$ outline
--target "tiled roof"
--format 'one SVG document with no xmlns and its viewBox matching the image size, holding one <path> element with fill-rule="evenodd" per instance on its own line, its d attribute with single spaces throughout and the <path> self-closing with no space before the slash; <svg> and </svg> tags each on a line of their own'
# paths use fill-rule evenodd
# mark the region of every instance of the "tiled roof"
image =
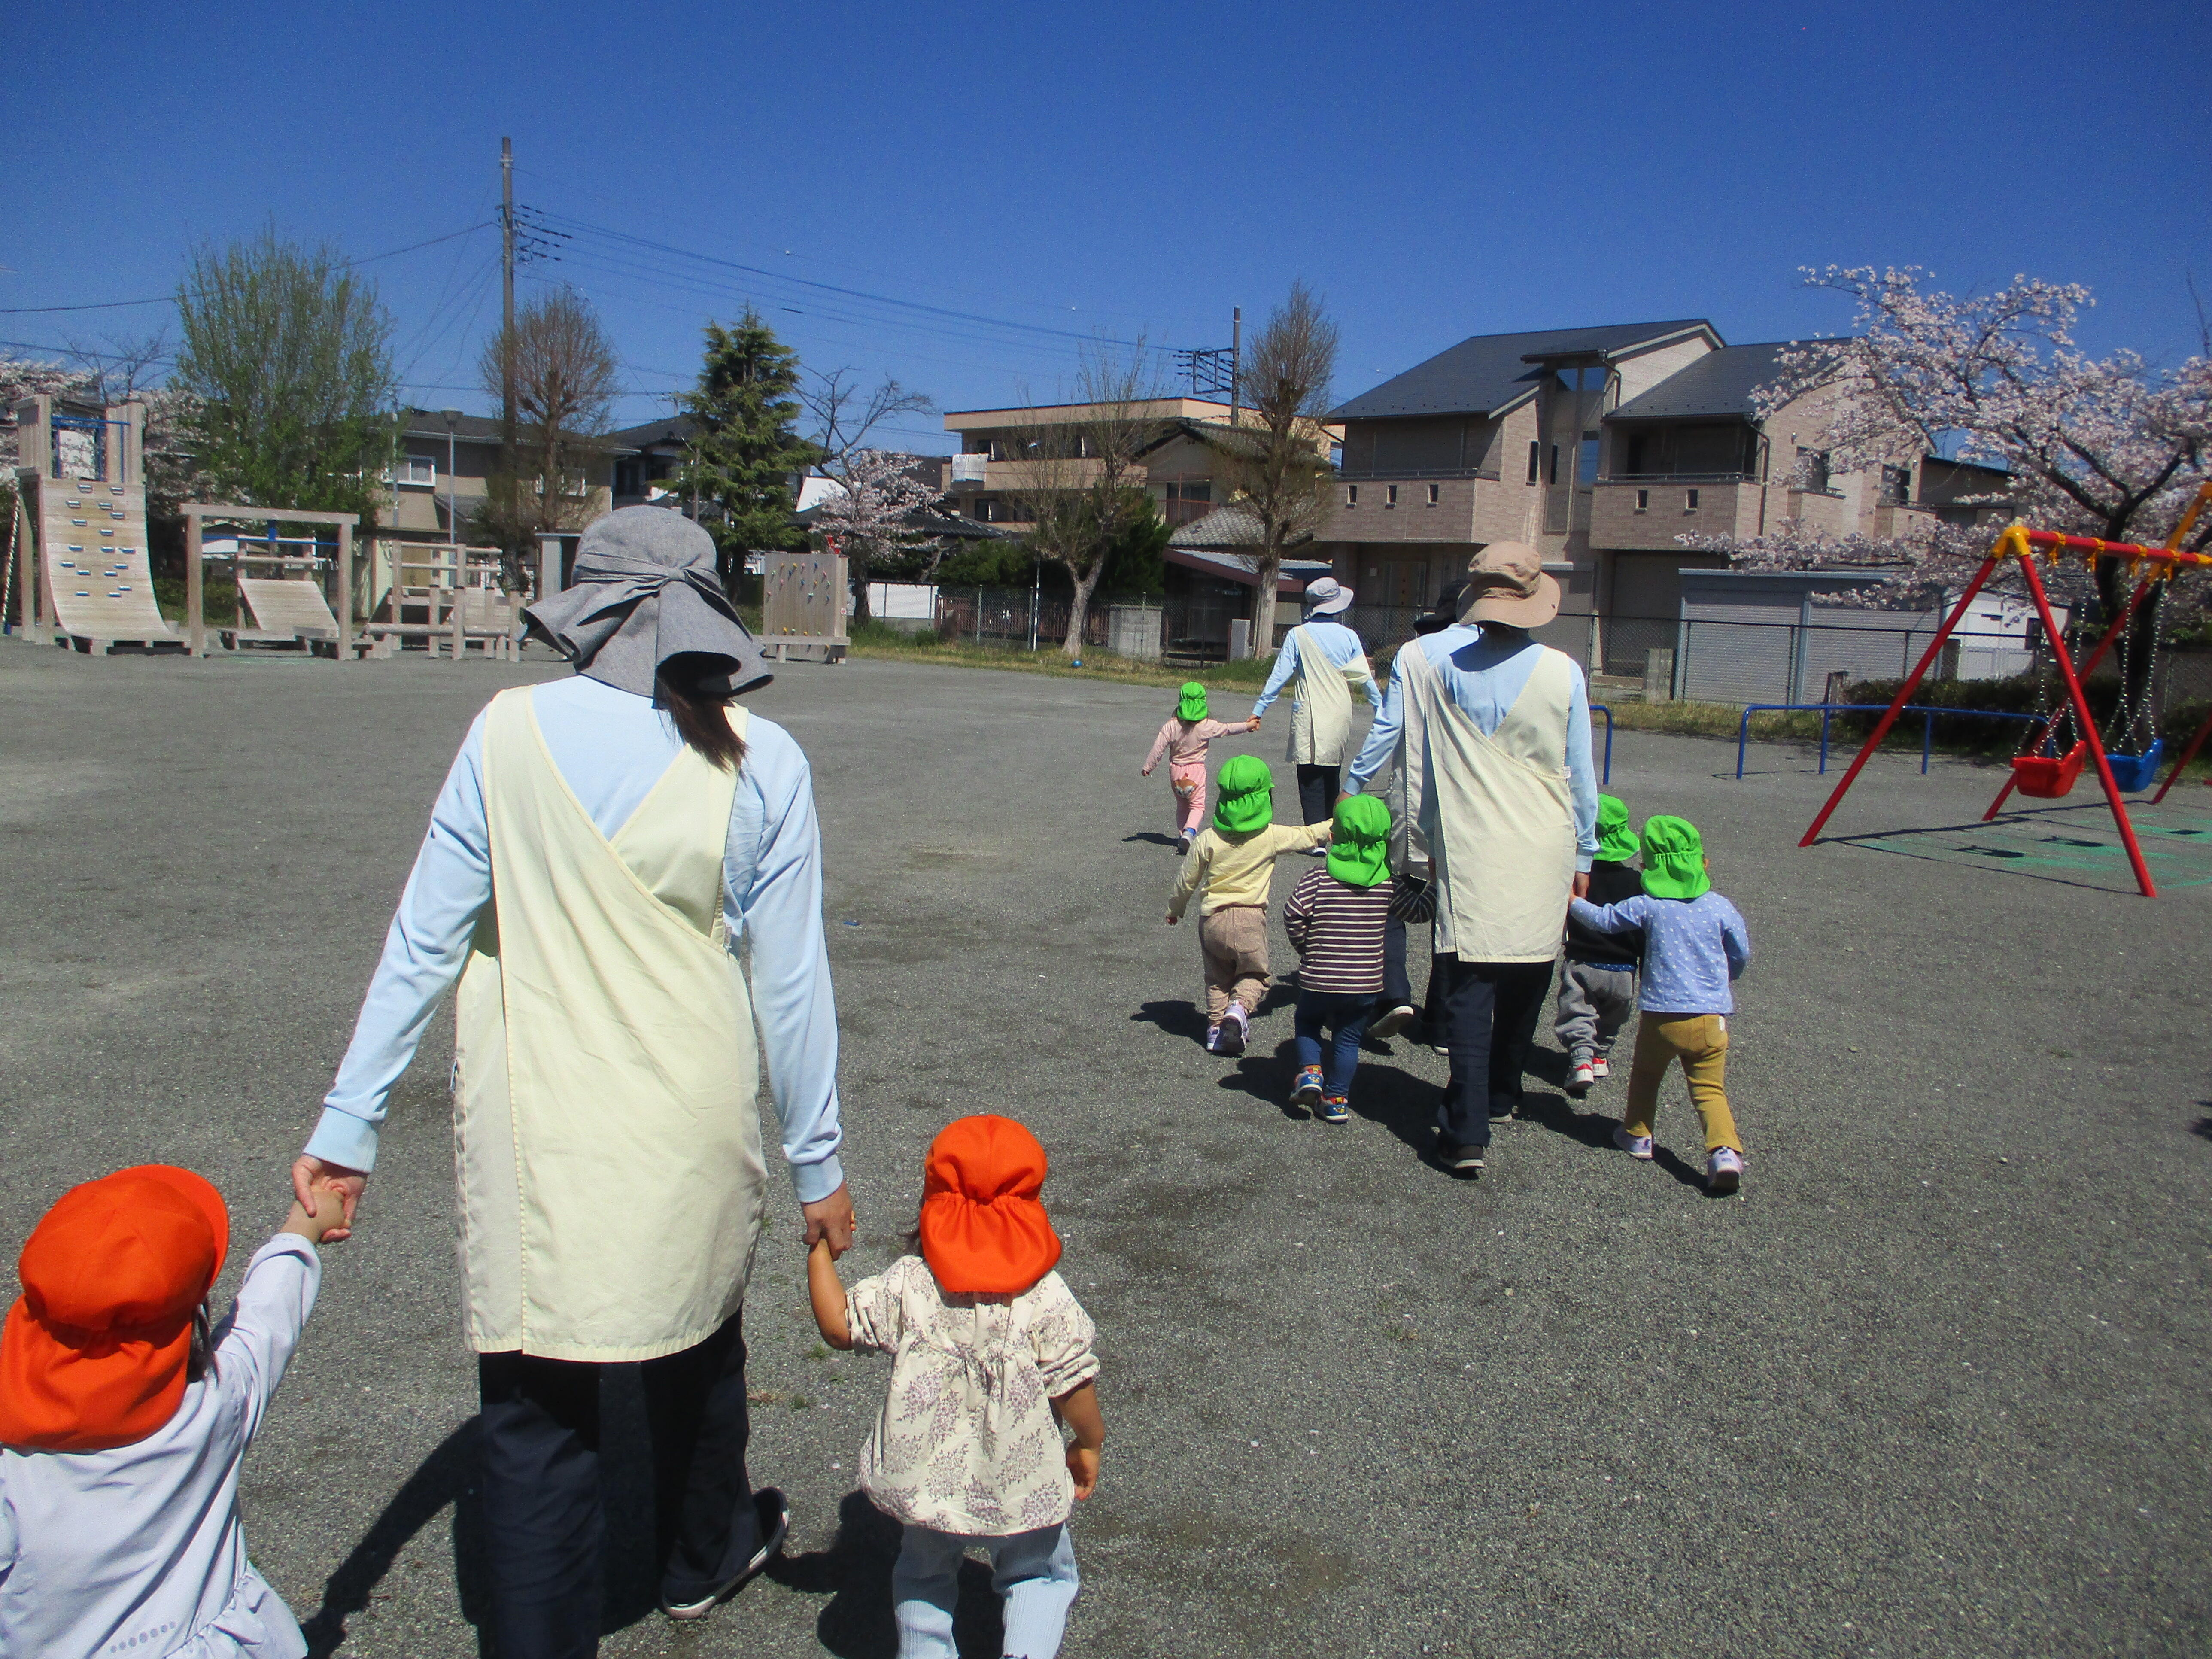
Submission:
<svg viewBox="0 0 2212 1659">
<path fill-rule="evenodd" d="M 1778 342 L 1734 346 L 1709 353 L 1611 412 L 1613 419 L 1729 416 L 1757 418 L 1751 394 L 1778 378 L 1779 356 L 1791 343 Z"/>
<path fill-rule="evenodd" d="M 443 411 L 409 407 L 400 410 L 404 436 L 442 441 L 448 437 L 448 427 Z M 462 442 L 498 444 L 501 440 L 501 423 L 498 417 L 459 414 L 451 426 L 452 436 Z M 603 453 L 616 454 L 633 453 L 626 433 L 611 433 L 597 441 Z M 587 441 L 582 434 L 570 434 L 580 441 Z"/>
<path fill-rule="evenodd" d="M 1246 560 L 1224 552 L 1176 546 L 1172 541 L 1164 557 L 1166 562 L 1250 586 L 1257 586 L 1257 573 Z M 1331 566 L 1322 561 L 1285 559 L 1278 582 L 1278 595 L 1301 595 L 1309 581 L 1330 574 Z"/>
<path fill-rule="evenodd" d="M 1718 341 L 1718 335 L 1705 319 L 1692 319 L 1473 337 L 1337 407 L 1328 417 L 1330 421 L 1453 414 L 1487 414 L 1528 397 L 1546 371 L 1529 358 L 1587 354 L 1609 357 L 1672 337 L 1703 331 Z"/>
<path fill-rule="evenodd" d="M 1243 550 L 1258 548 L 1262 541 L 1260 521 L 1245 506 L 1226 503 L 1175 529 L 1170 538 L 1170 547 L 1188 550 Z M 1310 532 L 1301 532 L 1285 545 L 1299 545 L 1312 539 Z"/>
</svg>

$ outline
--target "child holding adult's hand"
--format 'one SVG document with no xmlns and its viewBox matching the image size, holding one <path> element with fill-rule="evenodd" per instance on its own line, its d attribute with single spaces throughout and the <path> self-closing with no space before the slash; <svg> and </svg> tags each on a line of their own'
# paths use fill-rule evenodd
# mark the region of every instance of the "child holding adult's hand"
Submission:
<svg viewBox="0 0 2212 1659">
<path fill-rule="evenodd" d="M 829 1345 L 893 1354 L 888 1399 L 861 1452 L 860 1484 L 877 1507 L 905 1526 L 892 1583 L 900 1659 L 951 1659 L 957 1571 L 968 1546 L 987 1548 L 1004 1605 L 1005 1651 L 1043 1659 L 1056 1656 L 1079 1581 L 1067 1523 L 1073 1504 L 1096 1490 L 1104 1431 L 1095 1387 L 1094 1326 L 1054 1268 L 1062 1249 L 1037 1196 L 1048 1168 L 1043 1148 L 1024 1127 L 989 1115 L 956 1121 L 930 1146 L 914 1253 L 847 1291 L 825 1241 L 809 1253 L 809 1293 L 819 1330 Z"/>
</svg>

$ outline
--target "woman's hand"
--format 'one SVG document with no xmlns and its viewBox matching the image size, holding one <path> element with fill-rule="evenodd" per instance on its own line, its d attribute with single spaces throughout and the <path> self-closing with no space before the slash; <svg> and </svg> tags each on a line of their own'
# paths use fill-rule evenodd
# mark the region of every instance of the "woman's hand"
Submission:
<svg viewBox="0 0 2212 1659">
<path fill-rule="evenodd" d="M 343 1223 L 323 1232 L 321 1240 L 334 1243 L 350 1237 L 356 1209 L 368 1178 L 367 1172 L 327 1163 L 303 1152 L 292 1166 L 293 1194 L 303 1211 L 312 1217 L 318 1212 L 317 1191 L 335 1193 L 343 1206 Z"/>
</svg>

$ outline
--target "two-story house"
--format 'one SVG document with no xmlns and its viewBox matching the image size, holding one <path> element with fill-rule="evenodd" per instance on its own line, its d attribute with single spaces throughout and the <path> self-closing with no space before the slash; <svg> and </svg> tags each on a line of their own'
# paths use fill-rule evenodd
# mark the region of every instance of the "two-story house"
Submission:
<svg viewBox="0 0 2212 1659">
<path fill-rule="evenodd" d="M 1691 551 L 1679 538 L 1686 535 L 1752 537 L 1792 519 L 1833 534 L 1893 535 L 1941 512 L 1972 483 L 1953 465 L 1926 457 L 1848 474 L 1831 471 L 1826 455 L 1831 393 L 1808 394 L 1760 418 L 1753 394 L 1778 378 L 1781 343 L 1729 346 L 1705 319 L 1674 320 L 1472 337 L 1343 404 L 1331 416 L 1344 422 L 1343 462 L 1330 517 L 1318 538 L 1340 579 L 1356 586 L 1370 629 L 1390 642 L 1479 548 L 1494 540 L 1523 540 L 1540 548 L 1566 594 L 1554 642 L 1576 650 L 1600 671 L 1640 674 L 1645 648 L 1667 638 L 1679 614 L 1681 570 L 1723 566 L 1723 556 Z"/>
<path fill-rule="evenodd" d="M 489 478 L 499 471 L 501 429 L 498 418 L 410 408 L 402 410 L 399 451 L 386 481 L 389 495 L 380 515 L 381 528 L 398 538 L 423 542 L 471 539 L 470 525 L 486 499 Z M 563 482 L 564 493 L 576 500 L 580 520 L 609 511 L 617 461 L 630 452 L 617 435 L 600 441 Z"/>
</svg>

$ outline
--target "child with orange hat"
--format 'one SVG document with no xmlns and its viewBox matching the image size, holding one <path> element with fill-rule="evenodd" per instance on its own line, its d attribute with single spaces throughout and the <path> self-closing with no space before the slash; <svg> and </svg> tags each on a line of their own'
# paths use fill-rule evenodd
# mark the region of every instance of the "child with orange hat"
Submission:
<svg viewBox="0 0 2212 1659">
<path fill-rule="evenodd" d="M 967 1547 L 988 1548 L 1004 1612 L 1004 1653 L 1047 1659 L 1056 1654 L 1079 1581 L 1066 1524 L 1074 1500 L 1091 1495 L 1104 1431 L 1095 1389 L 1094 1325 L 1054 1268 L 1062 1249 L 1038 1196 L 1048 1164 L 1031 1132 L 1006 1117 L 978 1115 L 955 1121 L 938 1135 L 927 1152 L 915 1254 L 845 1291 L 825 1241 L 809 1257 L 810 1299 L 823 1340 L 838 1349 L 865 1348 L 895 1355 L 887 1401 L 861 1453 L 860 1486 L 878 1508 L 905 1525 L 893 1583 L 899 1659 L 953 1659 L 957 1575 Z"/>
<path fill-rule="evenodd" d="M 318 1291 L 321 1266 L 314 1245 L 343 1221 L 337 1193 L 319 1189 L 313 1215 L 295 1203 L 283 1228 L 251 1261 L 219 1341 L 210 1331 L 206 1301 L 228 1253 L 229 1223 L 222 1196 L 203 1176 L 173 1166 L 144 1164 L 72 1188 L 40 1220 L 18 1261 L 22 1291 L 0 1328 L 0 1654 L 64 1656 L 130 1653 L 299 1659 L 308 1649 L 294 1616 L 246 1559 L 236 1500 L 240 1462 L 295 1347 Z"/>
</svg>

